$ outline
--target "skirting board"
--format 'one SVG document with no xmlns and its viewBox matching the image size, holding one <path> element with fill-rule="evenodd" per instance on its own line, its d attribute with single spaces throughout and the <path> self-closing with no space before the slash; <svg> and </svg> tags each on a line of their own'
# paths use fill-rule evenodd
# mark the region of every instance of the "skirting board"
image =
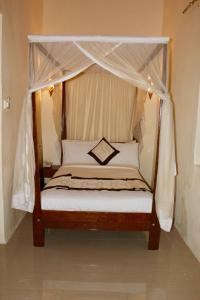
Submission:
<svg viewBox="0 0 200 300">
<path fill-rule="evenodd" d="M 26 214 L 27 213 L 22 213 L 22 215 L 18 220 L 16 224 L 10 229 L 7 235 L 6 235 L 4 240 L 2 242 L 0 239 L 0 244 L 7 244 L 14 234 L 20 224 L 24 218 Z"/>
</svg>

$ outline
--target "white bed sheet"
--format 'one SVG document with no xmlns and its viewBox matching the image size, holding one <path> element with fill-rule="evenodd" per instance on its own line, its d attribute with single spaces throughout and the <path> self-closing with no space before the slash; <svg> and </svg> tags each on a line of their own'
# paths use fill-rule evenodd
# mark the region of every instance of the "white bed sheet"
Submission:
<svg viewBox="0 0 200 300">
<path fill-rule="evenodd" d="M 46 190 L 42 192 L 42 209 L 45 210 L 72 211 L 84 211 L 107 212 L 141 212 L 150 213 L 152 210 L 152 194 L 149 192 L 138 192 L 122 191 L 118 192 L 104 191 L 90 191 L 56 190 Z"/>
<path fill-rule="evenodd" d="M 41 192 L 41 204 L 42 210 L 74 211 L 82 211 L 105 212 L 132 212 L 151 213 L 152 209 L 152 200 L 153 196 L 151 192 L 145 191 L 108 191 L 104 190 L 102 191 L 72 190 L 52 189 L 48 189 Z"/>
</svg>

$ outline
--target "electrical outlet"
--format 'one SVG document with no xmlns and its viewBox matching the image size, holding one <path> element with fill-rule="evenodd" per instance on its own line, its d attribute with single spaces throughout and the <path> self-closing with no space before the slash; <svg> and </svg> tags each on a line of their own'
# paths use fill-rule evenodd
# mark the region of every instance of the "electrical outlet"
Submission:
<svg viewBox="0 0 200 300">
<path fill-rule="evenodd" d="M 7 98 L 3 99 L 3 109 L 5 110 L 9 110 L 10 109 L 10 105 L 11 99 L 10 97 L 5 97 Z"/>
</svg>

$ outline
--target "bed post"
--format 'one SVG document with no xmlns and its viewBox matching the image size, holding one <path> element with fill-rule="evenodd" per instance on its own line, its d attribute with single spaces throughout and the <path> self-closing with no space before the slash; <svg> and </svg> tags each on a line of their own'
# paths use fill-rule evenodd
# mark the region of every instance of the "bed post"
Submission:
<svg viewBox="0 0 200 300">
<path fill-rule="evenodd" d="M 155 198 L 156 188 L 157 178 L 158 170 L 159 152 L 160 132 L 161 122 L 162 104 L 162 100 L 160 100 L 159 109 L 158 131 L 157 134 L 157 146 L 156 144 L 157 149 L 156 153 L 155 172 L 154 182 L 153 193 L 153 202 L 151 218 L 150 223 L 149 234 L 148 249 L 151 250 L 156 250 L 159 248 L 160 234 L 160 226 L 158 218 L 156 212 Z"/>
<path fill-rule="evenodd" d="M 62 165 L 63 157 L 62 144 L 62 140 L 66 139 L 67 137 L 66 120 L 66 82 L 63 82 L 62 85 L 62 102 L 61 106 L 62 104 L 61 115 L 61 163 Z"/>
<path fill-rule="evenodd" d="M 32 114 L 33 120 L 33 138 L 34 142 L 35 158 L 35 163 L 36 167 L 35 174 L 35 204 L 33 214 L 33 240 L 34 246 L 44 246 L 44 241 L 45 233 L 42 216 L 41 203 L 41 198 L 40 177 L 40 165 L 39 161 L 38 144 L 38 128 L 37 119 L 36 98 L 36 94 L 34 91 L 32 94 L 32 102 L 33 116 Z"/>
<path fill-rule="evenodd" d="M 160 226 L 158 218 L 156 212 L 155 196 L 156 192 L 157 179 L 158 171 L 159 155 L 160 135 L 162 113 L 162 111 L 163 99 L 160 99 L 159 108 L 158 128 L 157 137 L 157 149 L 156 153 L 155 172 L 154 182 L 153 193 L 153 205 L 152 210 L 150 227 L 149 232 L 149 236 L 148 249 L 151 250 L 156 250 L 159 248 L 160 234 Z M 167 82 L 167 44 L 165 44 L 163 50 L 163 64 L 162 79 L 164 84 L 168 83 Z"/>
</svg>

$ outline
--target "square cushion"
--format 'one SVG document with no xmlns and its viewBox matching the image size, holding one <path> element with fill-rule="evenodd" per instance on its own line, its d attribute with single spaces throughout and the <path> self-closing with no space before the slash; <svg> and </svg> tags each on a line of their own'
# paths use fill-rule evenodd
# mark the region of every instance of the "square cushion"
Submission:
<svg viewBox="0 0 200 300">
<path fill-rule="evenodd" d="M 87 153 L 96 160 L 100 165 L 104 165 L 108 164 L 109 161 L 120 152 L 120 151 L 115 148 L 104 138 L 102 138 L 100 142 L 91 150 Z"/>
</svg>

